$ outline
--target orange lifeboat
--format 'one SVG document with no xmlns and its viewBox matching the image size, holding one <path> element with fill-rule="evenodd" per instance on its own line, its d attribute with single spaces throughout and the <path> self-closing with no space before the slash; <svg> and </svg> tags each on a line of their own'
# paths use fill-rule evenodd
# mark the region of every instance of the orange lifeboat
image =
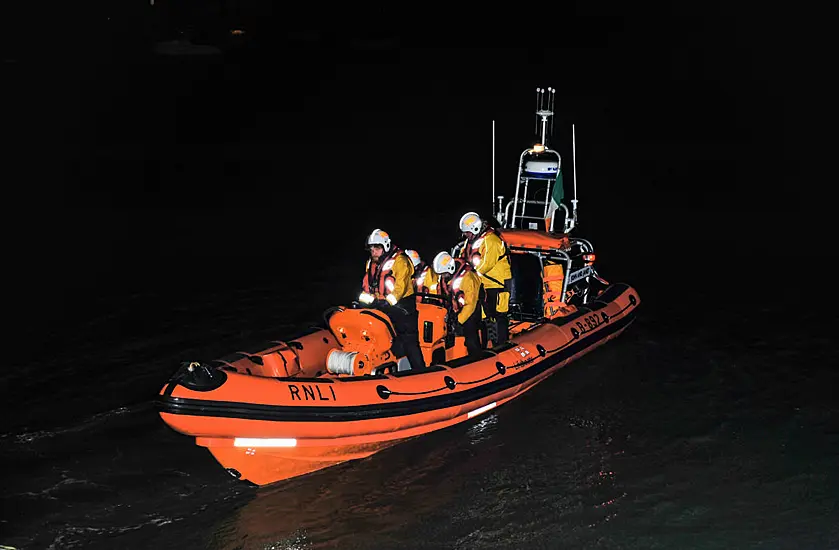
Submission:
<svg viewBox="0 0 839 550">
<path fill-rule="evenodd" d="M 261 486 L 367 456 L 407 439 L 475 418 L 521 395 L 564 366 L 622 333 L 633 322 L 640 300 L 637 292 L 625 283 L 610 284 L 597 274 L 593 247 L 588 241 L 569 235 L 576 223 L 576 199 L 572 216 L 566 206 L 562 232 L 554 233 L 552 218 L 543 232 L 529 221 L 527 230 L 518 226 L 549 211 L 545 197 L 552 197 L 551 185 L 558 181 L 559 155 L 541 146 L 522 154 L 519 184 L 513 199 L 497 217 L 510 257 L 512 277 L 509 305 L 510 341 L 468 357 L 462 337 L 449 330 L 448 320 L 453 318 L 446 301 L 434 296 L 418 295 L 420 345 L 429 368 L 419 372 L 409 370 L 407 360 L 393 349 L 394 329 L 387 315 L 376 309 L 337 307 L 325 311 L 323 326 L 288 342 L 277 341 L 207 363 L 184 363 L 159 392 L 156 405 L 163 421 L 174 430 L 192 437 L 235 477 Z M 546 194 L 528 198 L 540 181 L 548 185 Z M 527 215 L 527 207 L 536 204 L 536 215 Z M 539 155 L 536 162 L 527 161 L 530 154 Z M 546 109 L 536 112 L 545 120 Z"/>
<path fill-rule="evenodd" d="M 177 432 L 194 437 L 234 476 L 261 486 L 350 460 L 365 457 L 403 440 L 472 419 L 522 394 L 563 366 L 620 334 L 632 321 L 640 301 L 636 292 L 625 284 L 613 284 L 585 306 L 565 306 L 564 314 L 538 322 L 516 321 L 511 327 L 511 341 L 471 357 L 465 356 L 461 336 L 447 349 L 445 324 L 420 334 L 427 359 L 439 350 L 446 354 L 424 371 L 400 370 L 399 360 L 388 355 L 390 338 L 387 318 L 379 311 L 364 309 L 338 309 L 329 318 L 328 327 L 314 331 L 295 340 L 203 364 L 193 363 L 183 366 L 161 390 L 157 401 L 160 417 Z M 420 309 L 420 326 L 446 315 L 442 306 L 425 303 Z M 351 360 L 335 361 L 335 354 L 351 354 Z"/>
</svg>

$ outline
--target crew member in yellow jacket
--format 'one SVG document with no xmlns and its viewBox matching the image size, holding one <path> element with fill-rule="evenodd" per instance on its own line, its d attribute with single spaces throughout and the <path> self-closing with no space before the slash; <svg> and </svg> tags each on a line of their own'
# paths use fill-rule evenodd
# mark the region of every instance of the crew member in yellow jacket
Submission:
<svg viewBox="0 0 839 550">
<path fill-rule="evenodd" d="M 387 233 L 380 229 L 376 229 L 367 237 L 366 246 L 370 254 L 366 267 L 366 272 L 362 282 L 362 291 L 358 299 L 364 305 L 381 309 L 391 319 L 396 336 L 394 343 L 394 352 L 408 357 L 412 370 L 420 370 L 426 367 L 419 343 L 418 324 L 418 315 L 413 278 L 414 266 L 411 260 L 402 250 L 392 245 L 391 239 Z"/>
<path fill-rule="evenodd" d="M 414 266 L 414 282 L 416 292 L 420 294 L 437 294 L 439 275 L 434 271 L 432 266 L 426 264 L 415 250 L 407 249 L 405 252 L 411 260 Z"/>
<path fill-rule="evenodd" d="M 497 328 L 493 331 L 488 331 L 494 347 L 509 340 L 509 319 L 508 315 L 512 276 L 507 246 L 499 232 L 483 221 L 476 212 L 468 212 L 460 218 L 459 227 L 465 238 L 464 242 L 459 245 L 460 249 L 459 257 L 471 263 L 480 277 L 484 288 L 486 297 L 482 304 L 488 327 L 493 326 Z"/>
<path fill-rule="evenodd" d="M 443 251 L 437 254 L 433 261 L 433 270 L 439 277 L 436 290 L 431 293 L 450 297 L 453 312 L 457 315 L 455 326 L 455 334 L 464 336 L 467 352 L 471 355 L 479 352 L 481 348 L 479 333 L 479 327 L 481 319 L 481 303 L 484 292 L 480 278 L 470 264 L 460 259 L 455 259 L 447 252 Z"/>
</svg>

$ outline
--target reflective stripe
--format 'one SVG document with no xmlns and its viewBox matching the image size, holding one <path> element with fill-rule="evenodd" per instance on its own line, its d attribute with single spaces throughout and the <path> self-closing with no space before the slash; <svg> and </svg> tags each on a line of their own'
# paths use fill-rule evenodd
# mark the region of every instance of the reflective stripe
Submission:
<svg viewBox="0 0 839 550">
<path fill-rule="evenodd" d="M 368 304 L 372 303 L 375 299 L 374 296 L 368 293 L 364 292 L 362 292 L 359 296 L 359 300 L 363 303 Z"/>
<path fill-rule="evenodd" d="M 387 302 L 395 306 L 398 301 L 393 294 L 389 294 L 386 298 Z"/>
<path fill-rule="evenodd" d="M 466 417 L 470 419 L 497 406 L 497 402 L 493 402 L 489 404 L 469 412 Z"/>
<path fill-rule="evenodd" d="M 296 447 L 298 441 L 294 438 L 234 438 L 234 447 Z"/>
<path fill-rule="evenodd" d="M 393 278 L 391 274 L 391 269 L 394 265 L 396 256 L 403 252 L 398 248 L 392 248 L 390 252 L 382 259 L 383 263 L 372 264 L 370 260 L 367 261 L 367 271 L 363 281 L 363 291 L 377 296 L 383 294 L 386 290 L 386 282 L 388 278 Z"/>
</svg>

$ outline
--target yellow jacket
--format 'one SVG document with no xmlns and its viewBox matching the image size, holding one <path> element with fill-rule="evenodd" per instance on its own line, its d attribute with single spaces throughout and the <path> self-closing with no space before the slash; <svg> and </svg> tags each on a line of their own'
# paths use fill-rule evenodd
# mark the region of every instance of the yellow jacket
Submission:
<svg viewBox="0 0 839 550">
<path fill-rule="evenodd" d="M 425 289 L 432 294 L 437 294 L 437 292 L 439 281 L 439 275 L 428 265 L 424 270 L 415 277 L 416 289 L 419 293 Z"/>
<path fill-rule="evenodd" d="M 390 259 L 385 261 L 382 267 L 382 280 L 376 293 L 375 298 L 387 300 L 391 305 L 395 305 L 398 301 L 415 293 L 414 283 L 413 279 L 414 267 L 409 257 L 403 252 L 399 252 Z M 371 264 L 371 260 L 368 259 L 366 266 L 366 273 L 370 272 Z M 370 301 L 374 298 L 370 297 Z"/>
<path fill-rule="evenodd" d="M 450 285 L 455 293 L 462 290 L 462 294 L 458 303 L 461 308 L 457 315 L 457 321 L 461 324 L 465 323 L 474 312 L 479 305 L 481 282 L 480 277 L 473 271 L 468 271 L 460 277 L 451 282 Z M 442 286 L 439 282 L 439 275 L 431 269 L 429 272 L 437 277 L 437 284 L 428 287 L 430 294 L 442 295 L 443 291 Z M 458 288 L 454 288 L 456 284 Z"/>
<path fill-rule="evenodd" d="M 511 270 L 509 256 L 506 245 L 502 239 L 491 230 L 472 242 L 473 256 L 476 251 L 480 255 L 480 259 L 470 258 L 464 258 L 471 262 L 479 274 L 485 289 L 503 288 L 505 281 L 511 278 Z"/>
<path fill-rule="evenodd" d="M 458 314 L 458 322 L 462 324 L 466 322 L 479 305 L 479 295 L 481 284 L 481 279 L 474 271 L 469 271 L 462 276 L 459 288 L 463 293 L 463 300 L 461 303 L 462 308 Z"/>
<path fill-rule="evenodd" d="M 392 274 L 395 280 L 394 288 L 390 293 L 397 302 L 403 298 L 413 295 L 415 291 L 413 281 L 414 266 L 409 257 L 404 253 L 400 253 L 395 256 L 392 270 Z M 393 301 L 392 305 L 396 304 Z"/>
</svg>

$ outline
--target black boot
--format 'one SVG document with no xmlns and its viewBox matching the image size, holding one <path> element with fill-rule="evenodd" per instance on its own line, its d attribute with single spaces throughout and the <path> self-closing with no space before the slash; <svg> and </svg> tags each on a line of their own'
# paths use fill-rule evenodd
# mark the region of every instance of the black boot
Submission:
<svg viewBox="0 0 839 550">
<path fill-rule="evenodd" d="M 489 347 L 489 343 L 491 342 L 493 347 L 497 347 L 497 328 L 496 319 L 488 317 L 484 321 L 483 325 L 484 329 L 482 334 L 483 340 L 483 347 L 485 348 Z"/>
<path fill-rule="evenodd" d="M 509 318 L 507 313 L 497 313 L 496 316 L 497 338 L 497 342 L 493 341 L 493 346 L 496 347 L 508 341 L 509 339 Z"/>
</svg>

